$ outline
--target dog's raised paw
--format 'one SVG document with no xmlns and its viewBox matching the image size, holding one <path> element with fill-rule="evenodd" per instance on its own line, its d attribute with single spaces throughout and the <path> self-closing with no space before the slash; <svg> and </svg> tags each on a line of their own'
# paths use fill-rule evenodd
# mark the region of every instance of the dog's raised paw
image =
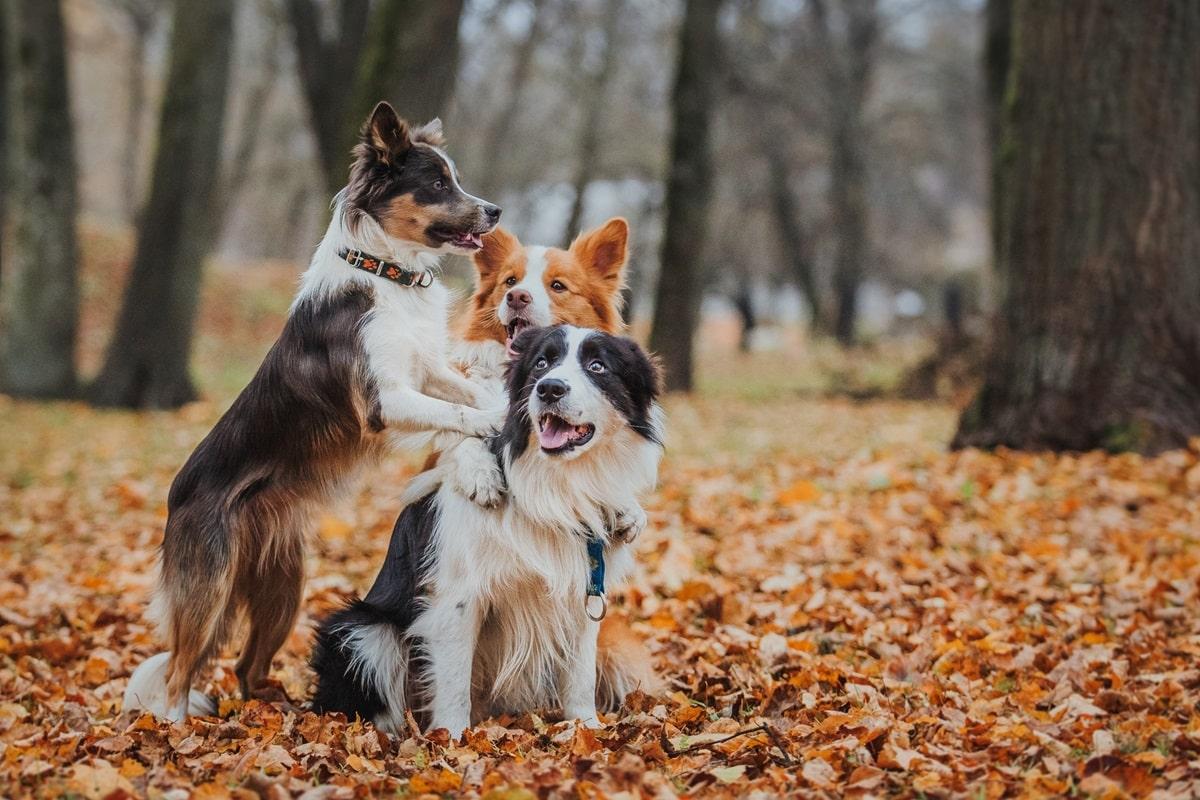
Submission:
<svg viewBox="0 0 1200 800">
<path fill-rule="evenodd" d="M 643 532 L 649 522 L 643 509 L 638 504 L 628 508 L 616 509 L 613 515 L 612 535 L 619 541 L 626 543 L 631 543 Z"/>
</svg>

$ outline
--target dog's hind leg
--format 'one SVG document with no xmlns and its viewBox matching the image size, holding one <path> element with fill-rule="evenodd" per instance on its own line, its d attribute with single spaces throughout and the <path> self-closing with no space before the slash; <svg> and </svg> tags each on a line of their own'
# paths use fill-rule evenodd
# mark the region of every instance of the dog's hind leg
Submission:
<svg viewBox="0 0 1200 800">
<path fill-rule="evenodd" d="M 291 546 L 284 546 L 269 569 L 241 579 L 238 588 L 245 606 L 249 624 L 249 634 L 235 670 L 244 699 L 250 699 L 254 691 L 264 683 L 274 657 L 292 631 L 300 609 L 305 581 L 302 540 L 298 536 Z"/>
<path fill-rule="evenodd" d="M 185 588 L 167 589 L 161 601 L 164 605 L 170 655 L 166 671 L 166 718 L 173 722 L 183 721 L 188 714 L 191 689 L 197 674 L 220 646 L 233 613 L 230 602 L 228 581 L 216 583 L 200 591 L 189 591 Z"/>
</svg>

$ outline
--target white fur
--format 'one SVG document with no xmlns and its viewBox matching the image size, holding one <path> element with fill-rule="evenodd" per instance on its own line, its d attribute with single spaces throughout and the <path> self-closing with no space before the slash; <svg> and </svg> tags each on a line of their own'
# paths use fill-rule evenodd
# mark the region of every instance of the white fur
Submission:
<svg viewBox="0 0 1200 800">
<path fill-rule="evenodd" d="M 147 711 L 158 717 L 174 722 L 181 722 L 186 715 L 201 716 L 216 715 L 217 708 L 213 699 L 195 689 L 189 691 L 186 708 L 182 710 L 168 708 L 166 679 L 167 668 L 171 653 L 163 652 L 155 655 L 140 664 L 131 676 L 125 692 L 122 706 L 123 710 L 138 709 Z"/>
<path fill-rule="evenodd" d="M 447 727 L 456 737 L 471 720 L 495 713 L 558 705 L 567 717 L 599 725 L 595 707 L 597 625 L 583 613 L 590 571 L 580 519 L 597 535 L 606 536 L 611 510 L 636 506 L 639 495 L 653 487 L 662 447 L 635 433 L 597 390 L 593 398 L 580 387 L 580 406 L 601 421 L 591 442 L 570 460 L 548 454 L 532 444 L 520 458 L 506 460 L 511 496 L 502 509 L 484 510 L 444 483 L 437 493 L 438 518 L 431 547 L 436 556 L 428 584 L 428 608 L 415 619 L 410 634 L 426 641 L 431 657 L 433 727 Z M 614 584 L 627 576 L 633 565 L 632 551 L 624 542 L 610 538 L 606 551 L 607 580 Z M 585 335 L 572 329 L 570 360 Z M 590 386 L 580 369 L 571 382 L 581 378 Z M 655 423 L 662 423 L 656 407 Z"/>
<path fill-rule="evenodd" d="M 373 720 L 378 727 L 399 735 L 407 728 L 403 711 L 407 706 L 407 690 L 406 681 L 409 659 L 409 647 L 393 626 L 384 624 L 353 627 L 342 644 L 350 652 L 350 667 L 353 673 L 374 688 L 387 704 L 387 710 Z"/>
<path fill-rule="evenodd" d="M 450 367 L 447 349 L 449 292 L 438 280 L 424 288 L 406 287 L 351 267 L 338 254 L 344 248 L 359 249 L 412 270 L 431 269 L 436 265 L 436 252 L 423 245 L 391 239 L 369 216 L 357 220 L 354 233 L 346 223 L 341 202 L 336 203 L 330 226 L 302 280 L 296 303 L 308 297 L 332 294 L 356 282 L 372 287 L 376 303 L 363 322 L 361 336 L 369 373 L 375 381 L 386 425 L 400 434 L 420 434 L 427 441 L 433 431 L 454 431 L 467 435 L 485 435 L 496 428 L 503 415 L 498 407 L 486 410 L 470 407 L 481 399 L 476 387 Z M 400 447 L 412 447 L 422 440 L 407 437 L 394 440 Z"/>
<path fill-rule="evenodd" d="M 552 324 L 551 301 L 545 285 L 544 275 L 548 265 L 546 246 L 528 246 L 526 251 L 525 275 L 512 289 L 524 289 L 531 295 L 531 302 L 522 312 L 522 316 L 530 321 L 534 326 L 543 327 Z M 506 302 L 502 302 L 496 312 L 502 324 L 507 325 L 512 321 L 513 312 Z"/>
<path fill-rule="evenodd" d="M 415 242 L 401 242 L 387 235 L 375 221 L 365 214 L 350 227 L 340 195 L 335 197 L 332 219 L 304 275 L 292 309 L 305 299 L 325 299 L 354 284 L 369 286 L 374 294 L 374 306 L 362 322 L 361 337 L 367 369 L 376 386 L 385 423 L 395 446 L 418 447 L 442 431 L 471 436 L 488 434 L 499 427 L 505 414 L 502 403 L 483 410 L 478 405 L 493 398 L 450 367 L 447 349 L 449 291 L 437 280 L 427 287 L 403 286 L 351 266 L 338 254 L 344 249 L 357 249 L 415 271 L 436 268 L 439 253 L 451 251 L 446 244 L 435 249 Z M 208 700 L 193 689 L 188 699 L 168 708 L 164 675 L 170 654 L 163 653 L 137 667 L 125 697 L 125 707 L 146 708 L 161 717 L 179 721 Z M 161 597 L 152 602 L 151 617 L 163 620 Z M 275 558 L 269 542 L 262 555 L 264 562 Z M 380 690 L 386 698 L 395 696 L 402 707 L 403 697 Z"/>
</svg>

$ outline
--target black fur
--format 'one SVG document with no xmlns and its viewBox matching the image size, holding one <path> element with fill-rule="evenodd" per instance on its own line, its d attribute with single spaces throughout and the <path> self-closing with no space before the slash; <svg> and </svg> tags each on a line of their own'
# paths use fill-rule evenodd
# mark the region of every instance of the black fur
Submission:
<svg viewBox="0 0 1200 800">
<path fill-rule="evenodd" d="M 351 656 L 346 645 L 347 635 L 357 627 L 375 625 L 391 625 L 399 635 L 405 633 L 420 610 L 421 585 L 429 562 L 429 546 L 437 516 L 433 493 L 404 509 L 395 524 L 384 563 L 371 589 L 364 599 L 352 601 L 348 606 L 325 619 L 318 629 L 310 664 L 318 679 L 313 699 L 314 709 L 320 712 L 342 712 L 349 718 L 371 719 L 384 710 L 384 700 L 373 687 L 364 682 L 351 668 Z"/>
<path fill-rule="evenodd" d="M 655 364 L 640 346 L 630 339 L 596 331 L 589 334 L 579 347 L 578 357 L 586 375 L 605 395 L 608 400 L 639 434 L 648 440 L 661 444 L 651 419 L 651 410 L 659 394 L 659 376 Z M 508 366 L 509 413 L 499 436 L 493 442 L 493 451 L 500 454 L 507 445 L 514 460 L 527 450 L 532 430 L 526 404 L 539 376 L 561 363 L 568 354 L 566 331 L 562 326 L 526 329 L 512 342 L 516 357 Z M 586 370 L 586 365 L 597 358 L 607 367 L 606 371 L 598 374 Z M 546 359 L 545 365 L 538 367 L 540 359 Z"/>
<path fill-rule="evenodd" d="M 486 232 L 494 222 L 487 215 L 489 209 L 499 216 L 499 208 L 463 192 L 451 163 L 436 149 L 442 142 L 439 124 L 433 132 L 427 126 L 412 128 L 386 103 L 380 103 L 361 131 L 360 142 L 353 150 L 355 156 L 343 201 L 352 224 L 363 215 L 379 220 L 394 199 L 408 194 L 418 206 L 438 207 L 440 217 L 425 229 L 426 244 L 436 245 L 465 230 Z"/>
</svg>

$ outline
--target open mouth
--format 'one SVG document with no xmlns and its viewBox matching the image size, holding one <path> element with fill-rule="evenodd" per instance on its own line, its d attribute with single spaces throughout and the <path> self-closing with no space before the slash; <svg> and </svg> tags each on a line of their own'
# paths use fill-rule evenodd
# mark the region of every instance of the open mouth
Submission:
<svg viewBox="0 0 1200 800">
<path fill-rule="evenodd" d="M 462 249 L 472 251 L 481 249 L 483 245 L 481 233 L 467 232 L 452 233 L 446 241 L 453 246 Z"/>
<path fill-rule="evenodd" d="M 515 318 L 508 323 L 506 327 L 506 351 L 509 358 L 514 358 L 517 354 L 513 346 L 513 342 L 522 331 L 533 326 L 529 320 L 522 318 Z"/>
<path fill-rule="evenodd" d="M 595 426 L 589 423 L 574 425 L 551 413 L 543 413 L 538 420 L 538 437 L 541 448 L 548 453 L 561 453 L 586 444 L 594 436 Z"/>
</svg>

